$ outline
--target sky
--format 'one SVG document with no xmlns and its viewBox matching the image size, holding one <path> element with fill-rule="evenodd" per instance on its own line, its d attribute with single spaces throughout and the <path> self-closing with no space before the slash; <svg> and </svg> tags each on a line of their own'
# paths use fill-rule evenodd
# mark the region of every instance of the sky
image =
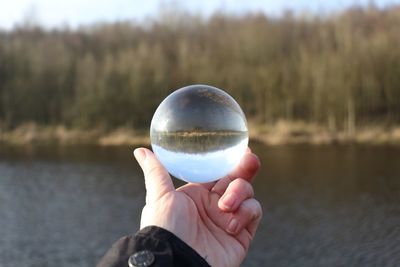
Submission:
<svg viewBox="0 0 400 267">
<path fill-rule="evenodd" d="M 154 17 L 166 6 L 171 7 L 178 6 L 197 14 L 207 16 L 216 11 L 222 11 L 237 14 L 248 12 L 263 12 L 269 15 L 278 15 L 289 9 L 296 12 L 310 11 L 316 13 L 329 13 L 338 11 L 354 4 L 363 5 L 368 5 L 372 0 L 292 0 L 290 1 L 284 0 L 179 0 L 88 0 L 3 0 L 0 10 L 0 29 L 11 29 L 16 25 L 20 24 L 25 21 L 32 21 L 48 28 L 58 27 L 67 25 L 74 27 L 100 22 L 111 22 L 125 20 L 143 21 L 149 18 Z M 375 0 L 374 2 L 378 7 L 383 7 L 394 4 L 400 4 L 400 0 Z"/>
</svg>

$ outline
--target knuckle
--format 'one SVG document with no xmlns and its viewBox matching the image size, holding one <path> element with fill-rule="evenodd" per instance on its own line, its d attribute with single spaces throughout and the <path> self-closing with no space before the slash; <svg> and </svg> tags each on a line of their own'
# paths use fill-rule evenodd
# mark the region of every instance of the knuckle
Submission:
<svg viewBox="0 0 400 267">
<path fill-rule="evenodd" d="M 253 197 L 254 193 L 254 191 L 252 185 L 246 180 L 242 178 L 237 178 L 234 182 L 235 187 L 237 191 L 245 193 L 244 194 L 244 196 L 249 197 Z"/>
<path fill-rule="evenodd" d="M 250 215 L 252 219 L 253 220 L 257 220 L 255 219 L 261 218 L 263 213 L 261 204 L 255 199 L 253 198 L 243 203 L 243 208 L 247 210 L 247 211 Z"/>
<path fill-rule="evenodd" d="M 261 204 L 256 200 L 254 200 L 254 219 L 257 219 L 262 217 L 263 213 Z"/>
</svg>

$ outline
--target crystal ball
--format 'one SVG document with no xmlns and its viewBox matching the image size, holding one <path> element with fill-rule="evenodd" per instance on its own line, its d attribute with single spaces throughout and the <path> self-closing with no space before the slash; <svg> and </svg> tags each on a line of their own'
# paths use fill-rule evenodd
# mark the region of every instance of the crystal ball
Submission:
<svg viewBox="0 0 400 267">
<path fill-rule="evenodd" d="M 225 176 L 236 167 L 246 151 L 248 143 L 248 130 L 245 115 L 236 101 L 227 93 L 217 88 L 206 85 L 191 85 L 175 91 L 163 100 L 156 110 L 151 122 L 150 135 L 153 152 L 169 173 L 179 179 L 189 182 L 204 183 L 217 180 Z"/>
</svg>

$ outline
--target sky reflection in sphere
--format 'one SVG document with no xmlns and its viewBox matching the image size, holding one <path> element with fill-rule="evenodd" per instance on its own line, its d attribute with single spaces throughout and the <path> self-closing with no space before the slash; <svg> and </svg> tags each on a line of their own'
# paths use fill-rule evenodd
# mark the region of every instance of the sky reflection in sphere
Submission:
<svg viewBox="0 0 400 267">
<path fill-rule="evenodd" d="M 168 171 L 175 177 L 188 182 L 204 183 L 217 180 L 225 176 L 236 167 L 246 150 L 248 143 L 248 132 L 246 119 L 242 110 L 235 100 L 225 92 L 215 87 L 204 85 L 192 85 L 177 90 L 164 99 L 157 109 L 152 119 L 150 133 L 152 148 L 156 156 Z"/>
</svg>

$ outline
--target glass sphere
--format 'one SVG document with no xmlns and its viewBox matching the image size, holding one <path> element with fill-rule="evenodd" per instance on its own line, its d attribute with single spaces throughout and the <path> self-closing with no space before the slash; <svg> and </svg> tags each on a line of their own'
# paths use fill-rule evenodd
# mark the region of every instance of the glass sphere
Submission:
<svg viewBox="0 0 400 267">
<path fill-rule="evenodd" d="M 177 90 L 164 99 L 155 112 L 151 124 L 150 135 L 153 152 L 167 170 L 175 177 L 188 182 L 204 183 L 217 180 L 225 176 L 236 167 L 246 151 L 248 143 L 248 132 L 246 118 L 238 103 L 228 94 L 217 88 L 205 85 L 192 85 Z"/>
</svg>

